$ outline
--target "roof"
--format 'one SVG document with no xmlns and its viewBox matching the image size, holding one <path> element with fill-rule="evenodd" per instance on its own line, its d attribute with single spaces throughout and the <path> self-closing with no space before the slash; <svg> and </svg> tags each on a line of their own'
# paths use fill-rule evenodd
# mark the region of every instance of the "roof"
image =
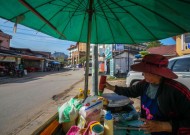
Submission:
<svg viewBox="0 0 190 135">
<path fill-rule="evenodd" d="M 4 31 L 0 30 L 0 36 L 10 39 L 12 39 L 12 36 L 3 32 Z"/>
<path fill-rule="evenodd" d="M 158 54 L 166 56 L 170 56 L 177 55 L 176 50 L 176 45 L 168 45 L 166 46 L 152 47 L 146 50 L 149 51 L 147 52 L 154 54 Z"/>
<path fill-rule="evenodd" d="M 20 50 L 32 52 L 32 50 L 28 48 L 20 48 L 10 47 L 10 49 L 15 50 L 19 50 L 22 51 Z"/>
<path fill-rule="evenodd" d="M 25 55 L 21 55 L 21 58 L 25 59 L 36 60 L 43 60 L 45 58 L 39 58 L 35 56 Z"/>
<path fill-rule="evenodd" d="M 0 51 L 0 57 L 3 56 L 8 56 L 19 57 L 18 55 L 14 54 L 2 53 Z"/>
<path fill-rule="evenodd" d="M 71 50 L 78 47 L 76 46 L 78 45 L 72 45 L 66 50 Z"/>
</svg>

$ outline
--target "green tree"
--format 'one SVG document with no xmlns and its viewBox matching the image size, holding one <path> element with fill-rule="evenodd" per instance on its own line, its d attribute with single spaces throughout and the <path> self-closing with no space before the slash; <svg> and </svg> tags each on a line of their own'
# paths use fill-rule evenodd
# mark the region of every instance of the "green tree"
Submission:
<svg viewBox="0 0 190 135">
<path fill-rule="evenodd" d="M 83 65 L 86 60 L 86 59 L 85 55 L 83 58 L 82 56 L 79 60 L 79 64 L 82 64 Z"/>
<path fill-rule="evenodd" d="M 154 41 L 152 42 L 145 43 L 147 44 L 147 48 L 156 47 L 164 45 L 159 41 Z"/>
<path fill-rule="evenodd" d="M 55 59 L 61 63 L 64 63 L 64 56 L 59 56 Z"/>
</svg>

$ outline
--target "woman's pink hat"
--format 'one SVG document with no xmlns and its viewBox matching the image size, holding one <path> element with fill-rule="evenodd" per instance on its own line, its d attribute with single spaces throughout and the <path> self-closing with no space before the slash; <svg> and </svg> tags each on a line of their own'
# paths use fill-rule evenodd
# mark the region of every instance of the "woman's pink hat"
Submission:
<svg viewBox="0 0 190 135">
<path fill-rule="evenodd" d="M 149 55 L 145 55 L 141 62 L 137 64 L 132 65 L 131 68 L 132 70 L 140 72 L 150 73 L 155 74 L 166 78 L 175 79 L 179 77 L 174 73 L 168 68 L 167 69 L 168 63 L 168 59 L 165 57 L 161 55 L 157 54 L 147 54 Z"/>
</svg>

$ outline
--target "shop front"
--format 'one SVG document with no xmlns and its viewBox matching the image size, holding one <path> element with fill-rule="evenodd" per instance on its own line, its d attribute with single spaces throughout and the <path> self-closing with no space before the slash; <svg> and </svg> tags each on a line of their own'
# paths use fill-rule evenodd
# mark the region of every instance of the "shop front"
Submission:
<svg viewBox="0 0 190 135">
<path fill-rule="evenodd" d="M 15 69 L 16 65 L 17 65 L 17 61 L 19 58 L 19 56 L 15 55 L 8 54 L 2 53 L 0 53 L 0 77 L 4 76 L 8 76 L 10 71 Z"/>
<path fill-rule="evenodd" d="M 26 55 L 22 55 L 21 58 L 21 63 L 23 67 L 23 68 L 27 70 L 27 72 L 32 72 L 43 71 L 44 65 L 44 58 L 39 58 L 35 56 Z"/>
</svg>

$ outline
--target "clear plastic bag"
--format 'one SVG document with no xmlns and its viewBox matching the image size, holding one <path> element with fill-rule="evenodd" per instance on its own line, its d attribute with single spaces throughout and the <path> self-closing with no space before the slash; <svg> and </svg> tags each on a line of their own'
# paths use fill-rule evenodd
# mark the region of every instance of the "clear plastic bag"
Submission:
<svg viewBox="0 0 190 135">
<path fill-rule="evenodd" d="M 60 108 L 58 108 L 59 119 L 59 123 L 74 121 L 78 116 L 79 110 L 82 106 L 82 104 L 80 100 L 73 98 L 71 98 L 68 102 L 64 103 Z"/>
</svg>

